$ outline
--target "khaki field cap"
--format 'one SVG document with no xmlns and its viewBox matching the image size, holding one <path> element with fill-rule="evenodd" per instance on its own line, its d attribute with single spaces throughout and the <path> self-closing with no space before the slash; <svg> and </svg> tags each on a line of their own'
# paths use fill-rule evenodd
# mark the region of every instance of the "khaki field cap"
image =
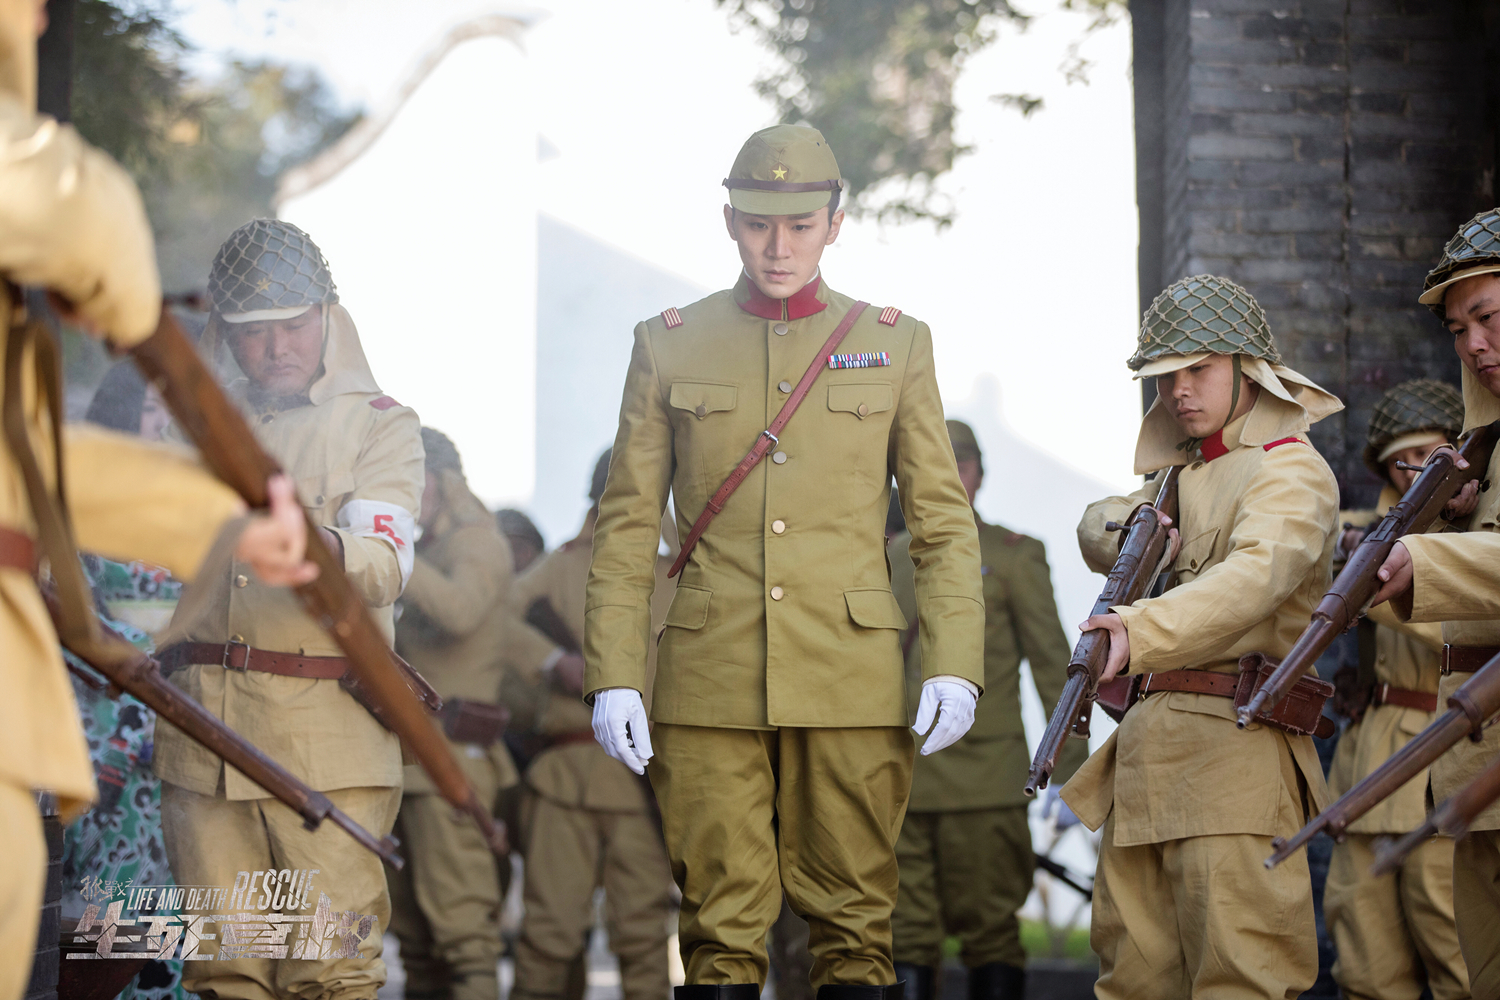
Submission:
<svg viewBox="0 0 1500 1000">
<path fill-rule="evenodd" d="M 982 456 L 975 434 L 969 425 L 961 421 L 949 419 L 945 422 L 956 461 L 981 460 Z"/>
<path fill-rule="evenodd" d="M 834 191 L 843 187 L 837 162 L 827 142 L 817 129 L 796 125 L 778 125 L 756 132 L 743 146 L 723 184 L 729 191 L 730 204 L 737 210 L 756 215 L 801 215 L 826 207 Z"/>
<path fill-rule="evenodd" d="M 1445 318 L 1444 300 L 1447 288 L 1456 282 L 1475 275 L 1500 272 L 1500 209 L 1491 209 L 1479 214 L 1463 225 L 1444 247 L 1444 252 L 1438 263 L 1426 277 L 1419 302 L 1430 307 L 1441 320 Z"/>
</svg>

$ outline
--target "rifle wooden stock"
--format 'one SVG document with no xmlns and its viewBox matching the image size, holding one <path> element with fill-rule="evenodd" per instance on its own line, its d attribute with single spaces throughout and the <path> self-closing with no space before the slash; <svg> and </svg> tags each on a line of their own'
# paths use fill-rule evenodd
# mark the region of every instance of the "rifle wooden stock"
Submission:
<svg viewBox="0 0 1500 1000">
<path fill-rule="evenodd" d="M 399 871 L 405 865 L 393 838 L 375 836 L 331 803 L 323 793 L 313 790 L 191 698 L 163 678 L 156 661 L 100 622 L 98 637 L 84 648 L 82 643 L 67 643 L 67 649 L 110 682 L 106 685 L 69 665 L 75 674 L 97 690 L 107 688 L 112 698 L 122 691 L 128 693 L 238 770 L 302 817 L 306 828 L 313 831 L 327 818 L 350 834 L 356 841 Z M 54 591 L 44 586 L 41 591 L 54 622 L 60 624 L 60 608 Z"/>
<path fill-rule="evenodd" d="M 1440 834 L 1457 839 L 1463 837 L 1479 814 L 1500 798 L 1500 760 L 1490 765 L 1469 784 L 1433 810 L 1422 825 L 1395 841 L 1382 846 L 1371 869 L 1371 875 L 1383 875 L 1395 871 L 1407 856 L 1427 839 Z"/>
<path fill-rule="evenodd" d="M 1449 710 L 1441 716 L 1290 838 L 1274 838 L 1272 844 L 1274 852 L 1264 863 L 1270 869 L 1288 858 L 1322 831 L 1339 840 L 1350 825 L 1432 765 L 1435 760 L 1466 736 L 1478 741 L 1488 721 L 1500 713 L 1500 655 L 1489 661 L 1448 699 Z"/>
<path fill-rule="evenodd" d="M 1274 673 L 1247 704 L 1237 710 L 1237 726 L 1243 730 L 1262 710 L 1280 703 L 1290 689 L 1342 632 L 1353 624 L 1382 584 L 1376 574 L 1396 543 L 1405 535 L 1423 532 L 1436 520 L 1449 500 L 1468 482 L 1483 477 L 1500 434 L 1500 421 L 1470 431 L 1460 444 L 1459 453 L 1470 464 L 1467 470 L 1459 470 L 1452 455 L 1444 450 L 1432 456 L 1399 502 L 1370 531 L 1351 556 L 1315 610 L 1312 619 Z"/>
<path fill-rule="evenodd" d="M 306 556 L 321 569 L 316 580 L 295 589 L 308 613 L 330 633 L 348 659 L 353 676 L 385 714 L 382 721 L 410 747 L 443 797 L 453 806 L 471 815 L 496 855 L 508 854 L 506 836 L 466 779 L 442 735 L 401 676 L 389 647 L 346 577 L 340 560 L 329 550 L 309 518 Z M 156 332 L 129 352 L 150 382 L 156 385 L 180 426 L 200 450 L 207 465 L 253 508 L 264 508 L 268 502 L 266 480 L 281 470 L 260 445 L 239 410 L 231 403 L 167 307 L 163 308 Z"/>
<path fill-rule="evenodd" d="M 1145 594 L 1153 582 L 1163 555 L 1167 550 L 1169 529 L 1161 525 L 1156 513 L 1160 511 L 1175 521 L 1177 517 L 1177 487 L 1181 466 L 1172 466 L 1164 473 L 1155 504 L 1143 504 L 1135 510 L 1123 528 L 1125 535 L 1120 552 L 1090 615 L 1108 614 L 1111 607 L 1131 604 Z M 1100 628 L 1081 635 L 1067 669 L 1067 680 L 1040 742 L 1023 790 L 1029 797 L 1047 785 L 1064 741 L 1070 736 L 1087 740 L 1094 701 L 1109 651 L 1109 633 Z"/>
</svg>

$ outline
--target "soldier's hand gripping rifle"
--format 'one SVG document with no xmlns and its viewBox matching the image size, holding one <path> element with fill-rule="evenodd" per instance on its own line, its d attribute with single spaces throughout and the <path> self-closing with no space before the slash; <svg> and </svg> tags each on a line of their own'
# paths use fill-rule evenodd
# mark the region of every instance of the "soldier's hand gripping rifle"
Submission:
<svg viewBox="0 0 1500 1000">
<path fill-rule="evenodd" d="M 1120 551 L 1090 615 L 1109 614 L 1112 607 L 1131 604 L 1145 594 L 1152 585 L 1169 542 L 1169 528 L 1161 524 L 1158 511 L 1175 521 L 1177 516 L 1177 489 L 1181 466 L 1171 466 L 1163 475 L 1155 504 L 1141 504 L 1123 526 L 1110 522 L 1106 530 L 1124 530 Z M 1024 788 L 1027 797 L 1047 786 L 1064 741 L 1070 736 L 1087 740 L 1098 685 L 1109 653 L 1109 632 L 1101 628 L 1083 633 L 1068 664 L 1066 682 L 1040 742 Z"/>
<path fill-rule="evenodd" d="M 1447 711 L 1290 838 L 1275 837 L 1272 842 L 1274 853 L 1264 862 L 1267 868 L 1273 867 L 1291 856 L 1322 831 L 1341 841 L 1347 827 L 1424 771 L 1445 752 L 1466 736 L 1477 742 L 1488 724 L 1500 713 L 1500 655 L 1489 661 L 1449 698 Z"/>
<path fill-rule="evenodd" d="M 307 830 L 315 830 L 325 818 L 349 833 L 356 841 L 399 871 L 405 865 L 393 837 L 377 837 L 333 805 L 324 793 L 313 790 L 190 697 L 164 679 L 155 660 L 137 648 L 100 621 L 93 638 L 65 640 L 64 647 L 110 682 L 106 686 L 79 672 L 90 686 L 105 687 L 112 698 L 123 690 L 241 772 L 302 817 Z M 54 589 L 44 586 L 41 592 L 59 633 L 63 633 L 61 609 Z"/>
<path fill-rule="evenodd" d="M 496 855 L 508 854 L 506 836 L 466 779 L 442 735 L 398 671 L 393 654 L 346 577 L 340 560 L 329 550 L 309 518 L 307 536 L 307 557 L 321 569 L 315 581 L 294 588 L 309 614 L 329 632 L 345 654 L 354 678 L 382 713 L 382 722 L 395 732 L 414 753 L 442 795 L 453 806 L 471 815 Z M 226 396 L 167 307 L 163 308 L 156 333 L 129 351 L 149 381 L 157 387 L 177 421 L 215 473 L 254 509 L 267 506 L 266 481 L 280 469 L 255 439 L 245 419 Z"/>
<path fill-rule="evenodd" d="M 1410 853 L 1431 837 L 1441 834 L 1457 839 L 1465 835 L 1474 821 L 1483 811 L 1500 798 L 1500 760 L 1491 764 L 1470 783 L 1431 812 L 1422 825 L 1398 839 L 1384 844 L 1377 848 L 1376 859 L 1370 873 L 1377 876 L 1395 871 Z"/>
<path fill-rule="evenodd" d="M 1423 533 L 1438 517 L 1448 502 L 1470 481 L 1482 477 L 1500 435 L 1500 421 L 1472 430 L 1461 443 L 1458 452 L 1468 463 L 1468 469 L 1459 469 L 1451 450 L 1436 451 L 1398 503 L 1365 536 L 1314 611 L 1311 620 L 1284 659 L 1248 703 L 1237 710 L 1237 726 L 1243 730 L 1261 711 L 1279 704 L 1294 685 L 1341 633 L 1353 624 L 1382 584 L 1376 574 L 1397 542 L 1405 535 Z"/>
</svg>

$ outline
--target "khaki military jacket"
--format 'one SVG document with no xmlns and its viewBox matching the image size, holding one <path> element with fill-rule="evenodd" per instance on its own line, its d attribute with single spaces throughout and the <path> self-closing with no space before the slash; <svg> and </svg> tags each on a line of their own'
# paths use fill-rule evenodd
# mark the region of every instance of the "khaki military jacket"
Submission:
<svg viewBox="0 0 1500 1000">
<path fill-rule="evenodd" d="M 888 353 L 889 366 L 823 371 L 768 458 L 754 469 L 701 539 L 680 579 L 661 640 L 651 717 L 658 722 L 735 728 L 901 726 L 907 718 L 900 636 L 907 622 L 890 589 L 883 534 L 893 474 L 911 531 L 924 670 L 983 684 L 983 609 L 977 533 L 948 440 L 927 325 L 902 315 L 885 325 L 872 307 L 853 325 L 839 353 Z M 760 293 L 742 276 L 737 286 L 682 308 L 672 327 L 660 316 L 637 325 L 608 484 L 601 505 L 586 607 L 587 692 L 609 687 L 645 689 L 659 521 L 671 492 L 682 538 L 712 495 L 766 428 L 853 301 L 820 283 L 812 294 L 822 311 L 775 320 L 750 311 Z"/>
<path fill-rule="evenodd" d="M 342 392 L 317 402 L 283 408 L 243 401 L 259 440 L 291 477 L 313 523 L 331 528 L 343 543 L 345 572 L 388 641 L 393 641 L 393 606 L 412 567 L 413 526 L 425 480 L 419 418 L 414 410 L 371 392 Z M 333 679 L 304 679 L 202 664 L 176 671 L 172 681 L 311 787 L 322 792 L 349 787 L 402 785 L 399 741 Z M 244 643 L 253 648 L 322 656 L 343 655 L 331 636 L 304 611 L 293 592 L 257 583 L 247 566 L 234 561 L 186 589 L 163 646 L 179 641 Z M 229 800 L 266 797 L 261 788 L 162 720 L 158 720 L 155 768 L 161 778 L 204 795 L 213 795 L 221 777 Z"/>
<path fill-rule="evenodd" d="M 1025 805 L 1029 801 L 1022 790 L 1031 759 L 1021 715 L 1020 664 L 1026 659 L 1045 711 L 1050 715 L 1065 683 L 1071 651 L 1058 617 L 1045 547 L 1040 540 L 977 519 L 982 561 L 981 570 L 986 617 L 985 640 L 985 696 L 977 703 L 973 727 L 957 743 L 938 754 L 916 758 L 908 811 L 941 812 Z M 891 542 L 892 589 L 908 619 L 915 619 L 914 566 L 909 555 L 910 536 L 904 533 Z M 1087 745 L 1081 741 L 1067 742 L 1052 779 L 1060 785 L 1070 777 L 1087 756 Z M 922 679 L 920 644 L 905 643 L 909 707 L 917 705 Z"/>
<path fill-rule="evenodd" d="M 153 331 L 161 303 L 150 230 L 135 185 L 110 158 L 86 145 L 73 129 L 32 113 L 35 75 L 34 6 L 18 4 L 0 27 L 0 271 L 15 282 L 56 289 L 120 345 L 134 344 Z M 138 558 L 168 567 L 181 578 L 191 578 L 216 535 L 243 506 L 187 452 L 93 427 L 77 427 L 65 432 L 64 469 L 76 538 L 82 548 L 126 560 Z M 57 792 L 65 819 L 71 819 L 95 798 L 95 781 L 72 693 L 50 620 L 28 572 L 0 567 L 0 742 L 0 783 Z M 15 457 L 0 443 L 0 526 L 36 537 L 36 528 Z M 51 421 L 39 397 L 32 359 L 26 359 L 21 387 L 30 441 L 48 483 L 55 482 Z M 12 302 L 0 288 L 0 348 L 12 323 Z"/>
<path fill-rule="evenodd" d="M 1181 474 L 1178 524 L 1183 540 L 1164 595 L 1116 608 L 1128 629 L 1133 674 L 1195 668 L 1236 674 L 1239 656 L 1259 650 L 1279 659 L 1287 653 L 1328 586 L 1338 515 L 1336 482 L 1325 461 L 1299 432 L 1292 443 L 1242 444 L 1240 435 L 1260 408 L 1278 404 L 1263 392 L 1251 412 L 1222 431 L 1223 453 L 1207 461 L 1200 450 Z M 1278 812 L 1284 787 L 1297 788 L 1297 772 L 1306 784 L 1314 813 L 1329 802 L 1322 771 L 1311 739 L 1254 724 L 1239 732 L 1231 698 L 1171 691 L 1140 700 L 1061 792 L 1083 823 L 1096 830 L 1115 809 L 1115 845 L 1128 846 L 1203 835 L 1288 833 Z M 1104 530 L 1106 521 L 1124 522 L 1140 503 L 1155 499 L 1156 483 L 1148 483 L 1131 496 L 1104 499 L 1089 506 L 1078 528 L 1079 545 L 1090 569 L 1106 574 L 1117 556 L 1120 534 Z"/>
<path fill-rule="evenodd" d="M 1432 722 L 1437 713 L 1389 704 L 1369 707 L 1360 722 L 1351 725 L 1340 737 L 1328 777 L 1330 795 L 1341 796 L 1385 761 Z M 1375 624 L 1375 682 L 1409 690 L 1437 693 L 1440 677 L 1441 628 L 1435 624 L 1414 624 L 1400 621 L 1387 603 L 1370 610 L 1368 616 Z M 1403 834 L 1425 821 L 1428 774 L 1425 770 L 1350 826 L 1349 831 L 1358 834 Z M 1372 519 L 1383 516 L 1401 497 L 1388 485 L 1381 494 Z"/>
</svg>

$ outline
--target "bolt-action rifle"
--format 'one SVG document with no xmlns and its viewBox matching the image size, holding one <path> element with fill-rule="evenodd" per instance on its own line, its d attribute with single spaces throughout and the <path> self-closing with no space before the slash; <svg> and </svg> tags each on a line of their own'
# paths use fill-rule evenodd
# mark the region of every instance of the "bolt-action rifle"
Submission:
<svg viewBox="0 0 1500 1000">
<path fill-rule="evenodd" d="M 1459 469 L 1452 453 L 1445 450 L 1434 453 L 1400 501 L 1365 536 L 1314 611 L 1311 620 L 1279 666 L 1246 705 L 1237 709 L 1237 726 L 1242 730 L 1261 712 L 1280 703 L 1293 686 L 1342 632 L 1355 623 L 1381 585 L 1377 572 L 1397 542 L 1405 535 L 1423 533 L 1438 517 L 1447 503 L 1469 482 L 1483 476 L 1500 435 L 1500 421 L 1473 430 L 1460 442 L 1459 453 L 1469 464 L 1469 469 Z"/>
<path fill-rule="evenodd" d="M 307 525 L 307 558 L 321 569 L 317 579 L 295 589 L 307 612 L 328 631 L 347 657 L 353 677 L 382 712 L 382 721 L 399 736 L 419 760 L 446 801 L 472 817 L 494 852 L 503 857 L 509 852 L 505 833 L 468 783 L 442 735 L 399 672 L 393 654 L 346 577 L 340 560 L 329 550 L 309 518 Z M 209 467 L 253 508 L 267 507 L 266 481 L 281 469 L 258 443 L 241 413 L 231 403 L 168 308 L 164 306 L 156 332 L 129 352 L 148 379 L 160 392 L 179 425 L 199 449 Z"/>
<path fill-rule="evenodd" d="M 1500 655 L 1489 661 L 1449 698 L 1447 711 L 1290 838 L 1276 837 L 1272 842 L 1274 852 L 1264 863 L 1269 869 L 1285 860 L 1323 831 L 1340 841 L 1349 826 L 1426 769 L 1444 753 L 1466 736 L 1477 742 L 1482 738 L 1484 730 L 1500 711 Z"/>
<path fill-rule="evenodd" d="M 1123 526 L 1109 521 L 1106 530 L 1125 532 L 1120 551 L 1090 615 L 1108 614 L 1111 607 L 1131 604 L 1145 594 L 1151 586 L 1168 545 L 1169 529 L 1160 523 L 1158 511 L 1177 520 L 1179 466 L 1171 466 L 1163 475 L 1155 504 L 1140 504 Z M 1109 650 L 1109 631 L 1097 628 L 1081 635 L 1067 668 L 1067 680 L 1038 747 L 1024 790 L 1027 797 L 1046 787 L 1063 744 L 1069 736 L 1088 740 L 1093 707 Z"/>
<path fill-rule="evenodd" d="M 1500 761 L 1496 761 L 1479 774 L 1473 781 L 1432 811 L 1422 825 L 1398 839 L 1379 846 L 1370 874 L 1378 876 L 1395 871 L 1410 853 L 1431 837 L 1441 834 L 1457 839 L 1463 837 L 1479 814 L 1500 798 Z"/>
<path fill-rule="evenodd" d="M 81 671 L 74 670 L 86 683 L 115 697 L 123 690 L 241 772 L 301 816 L 307 830 L 315 830 L 325 818 L 349 833 L 356 841 L 399 871 L 405 865 L 393 837 L 377 837 L 332 804 L 325 794 L 312 789 L 182 691 L 164 679 L 157 662 L 100 621 L 94 638 L 83 641 L 65 641 L 66 648 L 109 682 L 105 685 Z M 62 633 L 61 611 L 55 590 L 44 585 L 41 592 L 58 631 Z"/>
</svg>

